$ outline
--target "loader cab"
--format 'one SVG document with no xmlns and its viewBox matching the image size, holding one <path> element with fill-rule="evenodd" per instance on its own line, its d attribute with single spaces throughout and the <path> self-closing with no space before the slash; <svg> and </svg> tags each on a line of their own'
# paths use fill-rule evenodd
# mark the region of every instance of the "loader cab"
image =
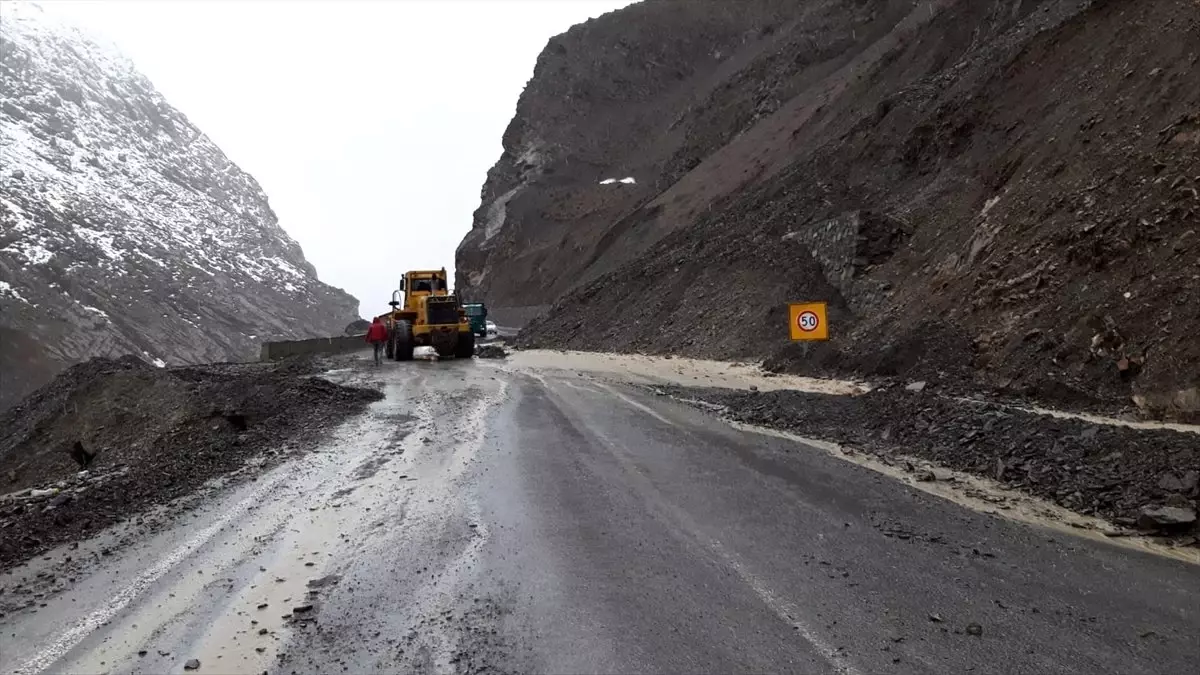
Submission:
<svg viewBox="0 0 1200 675">
<path fill-rule="evenodd" d="M 419 294 L 440 294 L 437 292 L 446 290 L 444 281 L 434 277 L 417 276 L 409 279 L 410 293 Z"/>
<path fill-rule="evenodd" d="M 413 300 L 420 297 L 432 295 L 437 296 L 444 296 L 449 294 L 447 275 L 445 269 L 426 271 L 411 271 L 402 275 L 398 293 L 404 293 L 406 300 Z"/>
<path fill-rule="evenodd" d="M 409 271 L 401 276 L 399 288 L 394 291 L 390 305 L 398 317 L 402 314 L 410 314 L 407 319 L 416 325 L 424 322 L 426 299 L 433 297 L 437 298 L 449 296 L 447 302 L 455 299 L 450 295 L 447 271 L 443 268 L 439 270 L 421 270 Z M 454 301 L 454 307 L 458 309 L 458 303 Z M 442 321 L 447 317 L 441 317 Z"/>
</svg>

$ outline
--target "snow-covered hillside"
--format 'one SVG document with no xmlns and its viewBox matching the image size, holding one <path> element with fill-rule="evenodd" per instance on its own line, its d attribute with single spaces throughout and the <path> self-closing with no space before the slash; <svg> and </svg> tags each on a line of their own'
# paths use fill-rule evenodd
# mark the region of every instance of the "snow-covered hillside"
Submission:
<svg viewBox="0 0 1200 675">
<path fill-rule="evenodd" d="M 0 408 L 7 405 L 66 365 L 92 356 L 131 353 L 167 363 L 254 358 L 263 339 L 337 334 L 359 314 L 356 299 L 320 282 L 295 241 L 282 231 L 262 189 L 164 98 L 114 47 L 67 24 L 32 2 L 0 2 L 0 365 Z"/>
</svg>

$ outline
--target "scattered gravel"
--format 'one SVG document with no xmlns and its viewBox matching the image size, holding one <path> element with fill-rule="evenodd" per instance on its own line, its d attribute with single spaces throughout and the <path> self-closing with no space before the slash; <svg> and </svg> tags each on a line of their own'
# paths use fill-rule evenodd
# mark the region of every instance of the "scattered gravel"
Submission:
<svg viewBox="0 0 1200 675">
<path fill-rule="evenodd" d="M 725 407 L 729 419 L 850 445 L 877 454 L 900 453 L 929 460 L 936 464 L 997 480 L 1007 487 L 1026 491 L 1079 513 L 1097 516 L 1125 526 L 1169 532 L 1195 528 L 1200 471 L 1200 434 L 1164 429 L 1144 429 L 1057 418 L 988 403 L 976 403 L 895 387 L 853 397 L 789 391 L 756 392 L 659 386 L 658 392 Z M 939 480 L 935 471 L 917 479 Z"/>
</svg>

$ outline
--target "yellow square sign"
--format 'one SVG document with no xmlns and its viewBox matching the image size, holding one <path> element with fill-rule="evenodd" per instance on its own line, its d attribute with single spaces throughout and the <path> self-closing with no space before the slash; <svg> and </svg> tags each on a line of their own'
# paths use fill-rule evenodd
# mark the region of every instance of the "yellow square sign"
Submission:
<svg viewBox="0 0 1200 675">
<path fill-rule="evenodd" d="M 789 307 L 790 337 L 792 341 L 811 340 L 828 340 L 827 303 L 823 302 L 811 302 L 809 303 L 791 303 Z"/>
</svg>

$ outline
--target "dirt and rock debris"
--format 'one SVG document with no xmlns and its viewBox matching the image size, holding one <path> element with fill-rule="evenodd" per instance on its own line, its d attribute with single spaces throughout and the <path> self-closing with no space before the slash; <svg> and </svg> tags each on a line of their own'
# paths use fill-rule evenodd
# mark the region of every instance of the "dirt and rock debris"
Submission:
<svg viewBox="0 0 1200 675">
<path fill-rule="evenodd" d="M 260 470 L 292 452 L 304 451 L 342 420 L 382 397 L 379 391 L 339 385 L 316 376 L 325 369 L 322 358 L 297 358 L 270 363 L 218 364 L 160 369 L 131 355 L 117 359 L 95 358 L 70 368 L 0 417 L 0 534 L 0 566 L 9 567 L 61 543 L 97 533 L 102 528 L 152 507 L 190 494 L 210 480 L 250 465 Z"/>
<path fill-rule="evenodd" d="M 492 344 L 483 344 L 476 347 L 475 356 L 482 359 L 505 359 L 507 355 L 506 349 L 502 343 L 494 343 Z"/>
<path fill-rule="evenodd" d="M 1200 318 L 1193 299 L 1200 296 L 1200 87 L 1200 17 L 1192 0 L 945 2 L 826 0 L 804 3 L 781 1 L 736 3 L 643 2 L 587 22 L 549 41 L 504 139 L 505 154 L 489 174 L 473 229 L 458 249 L 458 284 L 492 305 L 543 307 L 518 338 L 521 346 L 766 360 L 783 373 L 935 378 L 1057 406 L 1136 405 L 1144 415 L 1187 421 L 1200 415 Z M 789 345 L 786 303 L 828 300 L 833 339 L 825 344 Z M 598 185 L 601 177 L 635 175 L 637 185 Z"/>
<path fill-rule="evenodd" d="M 935 465 L 993 479 L 1005 487 L 1030 493 L 1073 511 L 1106 519 L 1125 528 L 1184 537 L 1182 544 L 1195 543 L 1200 495 L 1200 434 L 1166 429 L 1146 429 L 1053 417 L 1007 406 L 940 395 L 919 382 L 911 385 L 880 388 L 854 397 L 785 390 L 759 391 L 655 386 L 654 391 L 707 407 L 717 406 L 730 420 L 838 443 L 886 458 L 901 456 L 928 460 Z M 938 481 L 940 470 L 911 466 L 917 480 Z"/>
</svg>

